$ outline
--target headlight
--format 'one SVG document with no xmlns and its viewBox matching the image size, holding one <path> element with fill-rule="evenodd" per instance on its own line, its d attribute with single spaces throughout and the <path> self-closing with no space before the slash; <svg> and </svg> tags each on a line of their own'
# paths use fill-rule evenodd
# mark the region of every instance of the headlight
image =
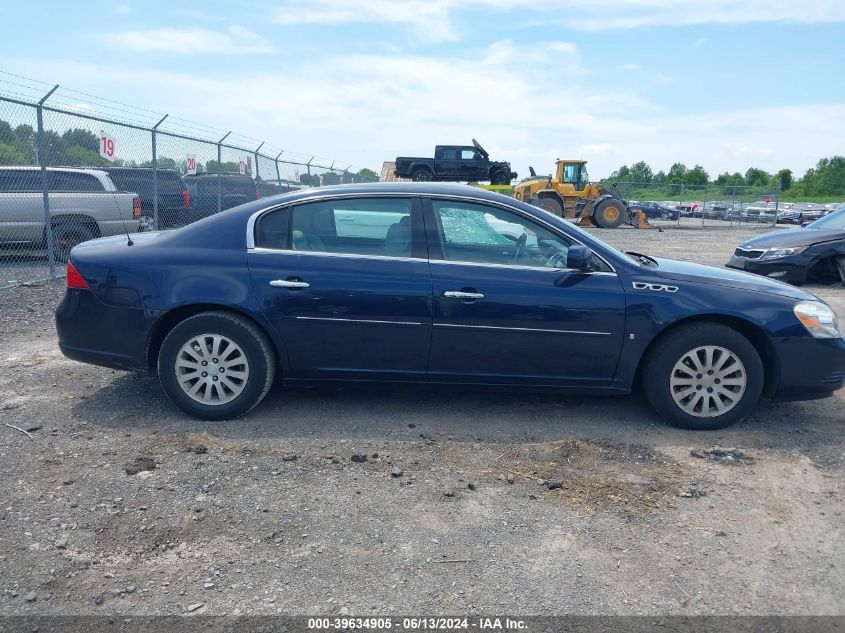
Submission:
<svg viewBox="0 0 845 633">
<path fill-rule="evenodd" d="M 819 338 L 838 338 L 843 336 L 838 327 L 836 315 L 832 309 L 824 303 L 813 301 L 799 302 L 794 307 L 794 313 L 797 318 L 814 337 Z"/>
<path fill-rule="evenodd" d="M 802 253 L 808 246 L 802 246 L 802 247 L 775 249 L 769 249 L 763 253 L 759 259 L 763 260 L 779 258 Z"/>
</svg>

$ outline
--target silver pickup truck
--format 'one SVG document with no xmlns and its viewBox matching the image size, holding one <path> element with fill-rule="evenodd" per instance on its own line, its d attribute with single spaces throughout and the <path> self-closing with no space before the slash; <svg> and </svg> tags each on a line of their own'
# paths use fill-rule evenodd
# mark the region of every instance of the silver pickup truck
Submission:
<svg viewBox="0 0 845 633">
<path fill-rule="evenodd" d="M 47 169 L 49 203 L 55 256 L 60 261 L 66 261 L 71 249 L 76 245 L 87 240 L 128 232 L 135 233 L 147 229 L 146 221 L 141 216 L 141 200 L 135 193 L 119 192 L 106 172 L 101 170 L 51 167 Z M 45 225 L 42 175 L 39 166 L 0 166 L 0 254 L 43 254 L 47 247 Z"/>
</svg>

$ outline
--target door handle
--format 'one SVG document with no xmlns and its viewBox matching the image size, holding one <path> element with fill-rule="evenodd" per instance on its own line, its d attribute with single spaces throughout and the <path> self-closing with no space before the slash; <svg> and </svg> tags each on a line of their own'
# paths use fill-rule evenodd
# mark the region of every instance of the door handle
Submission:
<svg viewBox="0 0 845 633">
<path fill-rule="evenodd" d="M 299 280 L 274 280 L 269 282 L 269 286 L 277 288 L 284 288 L 299 289 L 310 288 L 310 283 Z"/>
<path fill-rule="evenodd" d="M 484 299 L 485 295 L 481 293 L 475 292 L 453 291 L 443 291 L 443 297 L 447 298 L 451 298 L 465 300 L 477 300 Z"/>
</svg>

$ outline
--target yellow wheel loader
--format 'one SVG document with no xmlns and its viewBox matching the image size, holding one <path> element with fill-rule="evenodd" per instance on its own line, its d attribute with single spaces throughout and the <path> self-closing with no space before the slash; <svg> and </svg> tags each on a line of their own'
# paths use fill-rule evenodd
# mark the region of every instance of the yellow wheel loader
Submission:
<svg viewBox="0 0 845 633">
<path fill-rule="evenodd" d="M 616 191 L 606 192 L 600 184 L 589 182 L 585 160 L 563 160 L 557 159 L 556 164 L 556 172 L 554 176 L 536 176 L 534 169 L 530 168 L 531 176 L 517 184 L 513 192 L 515 199 L 543 208 L 559 217 L 568 218 L 580 218 L 580 224 L 590 224 L 603 228 L 615 228 L 626 222 L 638 228 L 651 228 L 641 211 L 633 211 Z"/>
</svg>

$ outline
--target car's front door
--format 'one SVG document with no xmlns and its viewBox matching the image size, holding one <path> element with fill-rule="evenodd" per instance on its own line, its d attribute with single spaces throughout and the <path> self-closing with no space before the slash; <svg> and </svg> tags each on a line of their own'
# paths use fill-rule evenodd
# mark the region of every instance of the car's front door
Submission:
<svg viewBox="0 0 845 633">
<path fill-rule="evenodd" d="M 255 224 L 255 246 L 248 255 L 253 288 L 268 319 L 272 322 L 284 344 L 289 363 L 288 378 L 422 380 L 427 368 L 431 327 L 431 283 L 418 197 L 347 197 L 306 203 L 274 210 L 259 217 Z"/>
<path fill-rule="evenodd" d="M 623 341 L 625 322 L 625 296 L 619 279 L 609 266 L 596 257 L 594 272 L 567 269 L 567 252 L 574 241 L 512 209 L 466 201 L 434 198 L 424 202 L 433 284 L 434 314 L 429 372 L 430 380 L 508 384 L 604 386 L 611 383 Z"/>
</svg>

